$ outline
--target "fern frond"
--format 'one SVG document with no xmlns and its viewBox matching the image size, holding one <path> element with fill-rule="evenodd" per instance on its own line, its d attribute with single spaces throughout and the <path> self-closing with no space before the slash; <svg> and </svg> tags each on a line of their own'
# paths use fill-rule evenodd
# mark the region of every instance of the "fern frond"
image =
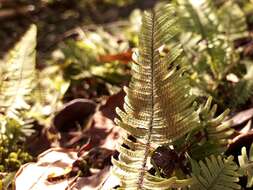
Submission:
<svg viewBox="0 0 253 190">
<path fill-rule="evenodd" d="M 190 0 L 177 0 L 180 10 L 179 14 L 181 19 L 182 25 L 185 31 L 193 35 L 192 37 L 200 40 L 195 44 L 202 48 L 202 55 L 203 53 L 203 48 L 205 51 L 205 60 L 209 65 L 215 77 L 219 79 L 219 72 L 224 62 L 225 53 L 220 46 L 224 44 L 220 42 L 220 39 L 217 39 L 217 29 L 219 25 L 217 15 L 217 11 L 212 1 L 210 0 L 201 0 L 197 2 Z M 187 44 L 184 45 L 187 46 Z"/>
<path fill-rule="evenodd" d="M 185 29 L 187 31 L 189 31 L 200 35 L 204 39 L 209 39 L 213 37 L 214 33 L 217 29 L 219 23 L 218 22 L 217 11 L 213 3 L 213 1 L 209 0 L 199 0 L 198 3 L 196 1 L 190 0 L 178 0 L 176 1 L 180 10 L 179 14 L 181 19 L 182 25 Z"/>
<path fill-rule="evenodd" d="M 204 137 L 202 141 L 194 145 L 191 150 L 191 155 L 194 159 L 198 160 L 204 157 L 209 156 L 213 154 L 216 155 L 223 154 L 226 150 L 231 136 L 234 132 L 234 128 L 231 128 L 232 122 L 233 121 L 229 120 L 225 121 L 226 117 L 229 113 L 229 109 L 225 110 L 224 112 L 217 116 L 215 116 L 217 111 L 217 106 L 216 104 L 212 105 L 212 97 L 209 97 L 205 105 L 201 106 L 198 111 L 199 111 L 200 117 L 201 125 L 203 128 L 202 132 L 201 132 L 203 137 Z"/>
<path fill-rule="evenodd" d="M 205 162 L 201 161 L 198 164 L 195 160 L 192 164 L 193 175 L 194 181 L 195 179 L 194 185 L 192 185 L 190 189 L 195 190 L 232 190 L 241 189 L 240 185 L 236 183 L 239 182 L 239 178 L 240 176 L 237 171 L 238 167 L 234 161 L 233 162 L 233 157 L 231 156 L 226 159 L 221 157 L 221 156 L 216 157 L 212 155 L 208 158 L 205 159 Z"/>
<path fill-rule="evenodd" d="M 218 13 L 217 12 L 220 24 L 221 23 L 219 28 L 220 32 L 224 32 L 225 35 L 230 38 L 230 42 L 231 41 L 241 38 L 246 37 L 249 35 L 247 29 L 246 18 L 243 12 L 239 6 L 233 2 L 231 1 L 227 1 L 227 2 L 223 4 L 221 8 L 219 8 Z"/>
<path fill-rule="evenodd" d="M 241 155 L 239 156 L 238 157 L 239 164 L 245 176 L 246 174 L 247 178 L 247 188 L 249 188 L 253 186 L 253 143 L 252 143 L 249 151 L 249 155 L 247 155 L 247 152 L 246 147 L 243 147 L 241 150 Z"/>
<path fill-rule="evenodd" d="M 199 125 L 198 116 L 191 105 L 195 98 L 189 96 L 189 88 L 188 81 L 183 74 L 184 69 L 179 66 L 179 58 L 181 51 L 180 46 L 174 46 L 170 51 L 168 56 L 161 56 L 158 49 L 174 38 L 178 33 L 177 19 L 174 14 L 174 8 L 170 4 L 145 13 L 142 22 L 142 29 L 140 33 L 139 53 L 135 53 L 135 61 L 132 65 L 132 78 L 128 87 L 124 89 L 127 95 L 125 98 L 124 110 L 116 109 L 120 119 L 116 119 L 116 124 L 126 130 L 126 132 L 136 138 L 136 142 L 124 138 L 123 145 L 118 148 L 119 154 L 118 160 L 113 158 L 114 171 L 121 180 L 122 189 L 167 189 L 170 187 L 181 187 L 189 185 L 192 180 L 180 181 L 176 180 L 176 178 L 164 179 L 153 176 L 147 171 L 151 168 L 150 158 L 152 150 L 160 145 L 172 143 Z"/>
<path fill-rule="evenodd" d="M 34 79 L 35 67 L 35 60 L 36 32 L 36 26 L 32 25 L 30 28 L 22 38 L 15 46 L 5 57 L 3 61 L 1 62 L 0 67 L 1 72 L 0 81 L 0 110 L 8 115 L 12 116 L 15 115 L 16 109 L 27 108 L 30 106 L 26 102 L 25 97 L 31 92 L 32 88 L 32 83 Z"/>
<path fill-rule="evenodd" d="M 234 133 L 234 129 L 231 128 L 232 122 L 231 120 L 224 121 L 226 117 L 229 113 L 229 109 L 226 109 L 223 113 L 216 117 L 214 117 L 216 113 L 217 109 L 217 105 L 215 103 L 212 107 L 211 105 L 212 99 L 213 98 L 209 97 L 203 109 L 202 116 L 205 115 L 205 119 L 207 120 L 206 127 L 207 136 L 208 140 L 212 140 L 212 141 L 217 143 L 218 144 L 222 147 L 226 149 L 227 144 L 229 143 L 228 141 L 230 136 Z M 223 152 L 226 150 L 222 149 L 221 152 Z"/>
</svg>

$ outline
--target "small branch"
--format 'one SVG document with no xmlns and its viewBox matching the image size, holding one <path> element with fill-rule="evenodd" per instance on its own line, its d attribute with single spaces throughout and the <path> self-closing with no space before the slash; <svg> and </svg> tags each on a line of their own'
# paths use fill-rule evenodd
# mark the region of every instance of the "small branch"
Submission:
<svg viewBox="0 0 253 190">
<path fill-rule="evenodd" d="M 3 19 L 4 19 L 17 16 L 18 15 L 24 15 L 34 11 L 35 10 L 35 6 L 33 5 L 26 5 L 28 6 L 23 6 L 18 8 L 12 9 L 4 9 L 0 10 L 0 20 Z"/>
</svg>

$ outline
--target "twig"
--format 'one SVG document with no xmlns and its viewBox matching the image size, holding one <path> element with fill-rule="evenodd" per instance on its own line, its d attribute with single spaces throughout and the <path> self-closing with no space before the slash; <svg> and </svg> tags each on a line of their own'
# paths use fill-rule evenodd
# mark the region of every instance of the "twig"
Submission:
<svg viewBox="0 0 253 190">
<path fill-rule="evenodd" d="M 33 12 L 35 10 L 35 6 L 33 5 L 26 5 L 28 6 L 23 6 L 18 8 L 12 9 L 6 9 L 0 10 L 0 19 L 4 19 L 12 17 L 19 15 L 24 15 L 28 13 Z"/>
<path fill-rule="evenodd" d="M 55 44 L 56 44 L 66 39 L 74 36 L 78 36 L 80 39 L 84 39 L 85 37 L 85 32 L 98 29 L 98 28 L 102 28 L 106 30 L 109 30 L 116 27 L 125 27 L 130 25 L 129 21 L 125 20 L 126 21 L 118 21 L 109 23 L 101 24 L 93 24 L 81 26 L 78 26 L 69 30 L 68 30 L 62 35 L 56 38 L 53 43 L 50 44 L 45 48 L 46 50 L 55 46 Z"/>
</svg>

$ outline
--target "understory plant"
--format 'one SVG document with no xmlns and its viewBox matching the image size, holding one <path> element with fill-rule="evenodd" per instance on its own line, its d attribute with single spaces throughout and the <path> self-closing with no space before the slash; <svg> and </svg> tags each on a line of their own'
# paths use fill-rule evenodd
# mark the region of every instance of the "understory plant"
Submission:
<svg viewBox="0 0 253 190">
<path fill-rule="evenodd" d="M 36 26 L 32 25 L 26 33 L 21 39 L 7 54 L 0 62 L 0 134 L 0 187 L 2 185 L 7 188 L 10 181 L 6 179 L 10 176 L 4 177 L 7 172 L 14 172 L 23 164 L 32 160 L 32 158 L 29 153 L 25 151 L 23 144 L 27 136 L 31 135 L 33 126 L 31 119 L 26 115 L 31 106 L 29 104 L 30 98 L 30 94 L 34 86 L 35 72 L 35 65 L 36 53 L 35 49 L 36 45 Z"/>
<path fill-rule="evenodd" d="M 174 3 L 177 8 L 176 11 L 181 23 L 182 31 L 181 35 L 179 37 L 183 48 L 189 61 L 187 65 L 189 68 L 191 82 L 191 86 L 195 89 L 195 94 L 199 96 L 213 96 L 214 100 L 221 108 L 229 107 L 233 109 L 248 103 L 253 91 L 253 82 L 252 62 L 249 57 L 243 54 L 243 47 L 236 45 L 242 40 L 250 37 L 244 13 L 236 1 L 229 0 L 217 4 L 217 2 L 210 0 L 175 0 Z"/>
<path fill-rule="evenodd" d="M 233 156 L 224 155 L 230 138 L 234 131 L 231 127 L 231 121 L 225 121 L 229 109 L 217 116 L 217 105 L 211 103 L 213 98 L 209 97 L 205 104 L 198 106 L 192 93 L 187 72 L 186 73 L 188 61 L 183 55 L 182 47 L 177 40 L 181 30 L 175 7 L 169 4 L 157 7 L 143 15 L 142 26 L 140 33 L 138 50 L 133 55 L 132 76 L 129 86 L 124 88 L 126 95 L 123 110 L 117 108 L 118 117 L 115 121 L 117 125 L 126 131 L 121 136 L 117 150 L 119 154 L 112 159 L 113 166 L 112 173 L 120 179 L 120 185 L 116 189 L 160 190 L 165 189 L 220 190 L 242 189 L 239 183 L 241 175 L 248 175 L 248 187 L 252 187 L 252 149 L 249 153 L 249 158 L 245 149 L 243 149 L 239 165 L 235 162 Z"/>
<path fill-rule="evenodd" d="M 55 56 L 55 61 L 60 66 L 64 73 L 64 78 L 72 83 L 69 91 L 74 88 L 78 88 L 80 94 L 81 88 L 86 88 L 84 95 L 88 91 L 95 91 L 96 94 L 111 94 L 116 92 L 121 84 L 129 80 L 129 67 L 128 63 L 131 58 L 131 48 L 136 46 L 137 34 L 140 28 L 141 14 L 139 10 L 134 10 L 127 20 L 122 20 L 122 22 L 105 24 L 101 26 L 91 27 L 87 26 L 85 29 L 76 31 L 77 35 L 76 39 L 67 39 L 60 43 L 59 48 L 54 54 L 59 56 Z M 90 98 L 89 95 L 84 96 L 86 98 Z M 66 96 L 68 99 L 68 92 Z"/>
</svg>

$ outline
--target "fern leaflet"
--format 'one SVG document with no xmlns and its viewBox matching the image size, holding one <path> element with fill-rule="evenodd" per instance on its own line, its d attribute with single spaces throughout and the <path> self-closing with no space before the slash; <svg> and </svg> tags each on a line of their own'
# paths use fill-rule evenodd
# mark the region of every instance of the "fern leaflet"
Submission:
<svg viewBox="0 0 253 190">
<path fill-rule="evenodd" d="M 248 157 L 246 147 L 243 147 L 241 151 L 241 155 L 237 157 L 239 158 L 238 159 L 241 169 L 242 167 L 243 172 L 247 177 L 247 187 L 249 188 L 253 186 L 253 143 L 252 143 L 250 148 L 249 155 Z"/>
</svg>

